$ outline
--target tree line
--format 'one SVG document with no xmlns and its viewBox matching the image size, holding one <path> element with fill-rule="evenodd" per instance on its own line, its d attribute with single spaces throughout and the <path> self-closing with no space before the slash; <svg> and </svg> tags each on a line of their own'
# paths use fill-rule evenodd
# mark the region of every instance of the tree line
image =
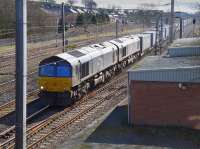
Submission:
<svg viewBox="0 0 200 149">
<path fill-rule="evenodd" d="M 76 21 L 76 25 L 79 26 L 86 24 L 100 24 L 109 22 L 110 20 L 108 15 L 104 13 L 99 13 L 95 14 L 89 13 L 85 13 L 83 14 L 79 14 L 77 17 Z"/>
<path fill-rule="evenodd" d="M 15 36 L 16 18 L 15 14 L 15 0 L 0 0 L 0 38 L 4 38 L 13 37 Z M 34 32 L 33 28 L 44 26 L 46 26 L 48 22 L 48 26 L 55 26 L 56 24 L 56 18 L 53 16 L 48 15 L 48 14 L 41 10 L 40 5 L 41 7 L 41 3 L 36 2 L 28 1 L 27 6 L 27 14 L 28 30 L 28 34 L 30 34 Z M 41 34 L 44 30 L 45 29 L 40 29 Z"/>
</svg>

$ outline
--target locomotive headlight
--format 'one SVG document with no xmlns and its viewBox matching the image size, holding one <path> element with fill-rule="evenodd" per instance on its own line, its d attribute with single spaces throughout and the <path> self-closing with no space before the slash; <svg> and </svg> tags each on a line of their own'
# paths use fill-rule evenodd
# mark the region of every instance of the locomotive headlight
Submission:
<svg viewBox="0 0 200 149">
<path fill-rule="evenodd" d="M 42 86 L 40 86 L 40 89 L 43 90 L 45 88 Z"/>
</svg>

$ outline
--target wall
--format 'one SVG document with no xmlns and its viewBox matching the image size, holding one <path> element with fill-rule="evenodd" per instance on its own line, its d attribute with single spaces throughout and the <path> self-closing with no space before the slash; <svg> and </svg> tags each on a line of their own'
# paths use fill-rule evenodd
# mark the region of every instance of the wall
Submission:
<svg viewBox="0 0 200 149">
<path fill-rule="evenodd" d="M 148 125 L 166 125 L 183 126 L 195 128 L 200 130 L 200 84 L 187 84 L 186 89 L 180 89 L 177 83 L 150 82 L 135 81 L 131 81 L 129 88 L 129 121 L 131 124 Z"/>
</svg>

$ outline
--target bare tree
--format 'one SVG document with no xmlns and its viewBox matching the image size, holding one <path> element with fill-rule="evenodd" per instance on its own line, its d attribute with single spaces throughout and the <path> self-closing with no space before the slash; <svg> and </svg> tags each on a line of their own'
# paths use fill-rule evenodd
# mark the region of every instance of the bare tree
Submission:
<svg viewBox="0 0 200 149">
<path fill-rule="evenodd" d="M 113 14 L 116 10 L 116 6 L 114 5 L 110 5 L 110 9 L 112 13 L 113 11 Z"/>
<path fill-rule="evenodd" d="M 87 1 L 89 0 L 82 0 L 82 3 L 85 7 L 86 9 L 87 5 Z"/>
<path fill-rule="evenodd" d="M 68 0 L 67 3 L 71 6 L 72 6 L 78 1 L 74 0 Z"/>
<path fill-rule="evenodd" d="M 48 14 L 41 9 L 41 4 L 37 2 L 32 1 L 28 1 L 27 5 L 28 9 L 27 8 L 28 14 L 28 21 L 27 19 L 28 27 L 28 32 L 29 34 L 34 33 L 36 33 L 44 31 L 44 32 L 48 30 L 42 30 L 42 26 L 47 26 L 45 25 L 53 26 L 57 25 L 55 24 L 56 16 Z M 6 30 L 4 31 L 14 30 L 16 22 L 15 21 L 15 0 L 0 0 L 0 30 Z M 12 33 L 11 36 L 14 36 L 14 33 Z M 2 38 L 4 38 L 3 35 Z M 38 31 L 39 30 L 41 31 Z"/>
<path fill-rule="evenodd" d="M 111 8 L 112 10 L 116 10 L 116 6 L 114 5 L 112 5 Z"/>
<path fill-rule="evenodd" d="M 122 9 L 121 6 L 117 5 L 119 6 L 116 6 L 117 11 L 118 10 L 121 10 Z"/>
<path fill-rule="evenodd" d="M 149 3 L 143 3 L 139 5 L 138 9 L 140 10 L 137 15 L 138 15 L 137 18 L 137 19 L 140 21 L 138 22 L 143 24 L 143 29 L 145 26 L 146 25 L 150 25 L 152 21 L 152 18 L 156 16 L 152 15 L 154 14 L 153 12 L 155 11 L 156 5 Z"/>
<path fill-rule="evenodd" d="M 97 3 L 93 0 L 82 0 L 82 2 L 85 6 L 86 9 L 90 11 L 91 11 L 97 7 Z"/>
<path fill-rule="evenodd" d="M 88 6 L 90 10 L 96 9 L 97 5 L 97 4 L 94 0 L 90 0 L 88 4 L 90 6 Z"/>
<path fill-rule="evenodd" d="M 109 3 L 107 6 L 107 9 L 112 9 L 112 7 Z"/>
</svg>

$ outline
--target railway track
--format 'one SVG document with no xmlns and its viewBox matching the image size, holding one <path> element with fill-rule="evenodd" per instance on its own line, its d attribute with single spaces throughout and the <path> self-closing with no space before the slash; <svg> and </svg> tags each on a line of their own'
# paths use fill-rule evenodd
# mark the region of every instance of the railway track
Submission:
<svg viewBox="0 0 200 149">
<path fill-rule="evenodd" d="M 56 114 L 41 122 L 31 127 L 28 127 L 27 132 L 27 140 L 28 148 L 33 148 L 35 147 L 49 137 L 66 127 L 73 124 L 74 123 L 82 117 L 86 115 L 97 107 L 104 103 L 105 101 L 109 101 L 110 98 L 116 97 L 123 92 L 126 91 L 127 78 L 127 74 L 123 72 L 123 75 L 116 77 L 109 83 L 97 90 L 92 92 L 84 97 L 83 99 L 76 103 L 72 106 L 65 109 L 61 112 L 57 113 Z M 14 144 L 15 138 L 14 136 L 10 138 L 5 142 L 0 145 L 0 148 L 14 148 Z M 1 133 L 3 134 L 2 138 L 5 134 L 6 137 L 6 133 Z"/>
<path fill-rule="evenodd" d="M 4 94 L 9 92 L 13 92 L 15 89 L 15 82 L 16 80 L 14 79 L 12 80 L 11 80 L 7 82 L 1 83 L 0 86 L 0 97 Z M 30 92 L 31 86 L 29 85 L 32 85 L 37 82 L 36 79 L 38 75 L 38 71 L 34 71 L 30 73 L 26 76 L 28 76 L 27 80 L 28 88 L 28 92 Z"/>
<path fill-rule="evenodd" d="M 12 126 L 4 131 L 5 132 L 0 133 L 0 137 L 1 143 L 3 140 L 4 143 L 9 142 L 9 138 L 13 138 L 15 134 L 15 126 L 16 125 Z M 40 114 L 46 110 L 51 106 L 48 105 L 44 107 L 36 112 L 32 114 L 27 118 L 27 122 L 31 120 L 36 116 Z M 35 127 L 37 125 L 36 123 Z"/>
<path fill-rule="evenodd" d="M 29 71 L 33 71 L 38 67 L 36 67 L 41 60 L 46 57 L 54 55 L 60 53 L 60 49 L 62 48 L 58 47 L 60 48 L 51 48 L 46 51 L 47 52 L 42 51 L 37 53 L 37 54 L 30 56 L 29 55 L 28 62 L 28 67 L 31 68 Z M 4 73 L 13 74 L 15 71 L 15 57 L 14 59 L 13 57 L 12 62 L 9 62 L 12 60 L 8 59 L 6 61 L 2 62 L 1 61 L 1 65 L 0 67 L 2 75 Z M 32 68 L 33 67 L 35 68 Z"/>
<path fill-rule="evenodd" d="M 0 106 L 0 118 L 1 118 L 10 113 L 14 111 L 15 111 L 15 100 L 11 100 L 11 101 L 4 104 Z M 28 99 L 27 103 L 29 103 L 35 101 L 37 98 L 38 100 L 37 96 L 39 92 L 39 90 L 35 90 L 33 91 L 28 93 L 27 98 L 28 96 L 27 100 Z"/>
<path fill-rule="evenodd" d="M 64 128 L 73 126 L 74 125 L 84 117 L 88 118 L 87 117 L 88 113 L 89 113 L 93 111 L 98 107 L 102 107 L 101 108 L 105 106 L 105 104 L 102 104 L 107 101 L 110 102 L 110 99 L 117 98 L 123 93 L 126 94 L 127 90 L 126 88 L 127 86 L 127 77 L 126 70 L 130 67 L 127 67 L 122 73 L 116 76 L 108 83 L 103 86 L 103 87 L 92 92 L 87 95 L 81 100 L 76 103 L 71 107 L 69 107 L 65 109 L 61 112 L 57 113 L 46 119 L 32 126 L 28 126 L 27 133 L 27 140 L 28 148 L 33 148 L 37 147 L 38 148 L 41 144 L 42 143 L 46 141 L 46 139 L 51 137 L 62 131 Z M 1 144 L 0 143 L 0 148 L 14 148 L 15 144 L 14 145 L 15 137 L 12 135 L 7 135 L 11 132 L 12 133 L 14 132 L 13 128 L 11 128 L 6 131 L 2 133 L 1 133 L 0 137 L 4 138 L 4 136 L 13 136 L 6 141 Z M 144 56 L 147 54 L 143 55 Z"/>
</svg>

